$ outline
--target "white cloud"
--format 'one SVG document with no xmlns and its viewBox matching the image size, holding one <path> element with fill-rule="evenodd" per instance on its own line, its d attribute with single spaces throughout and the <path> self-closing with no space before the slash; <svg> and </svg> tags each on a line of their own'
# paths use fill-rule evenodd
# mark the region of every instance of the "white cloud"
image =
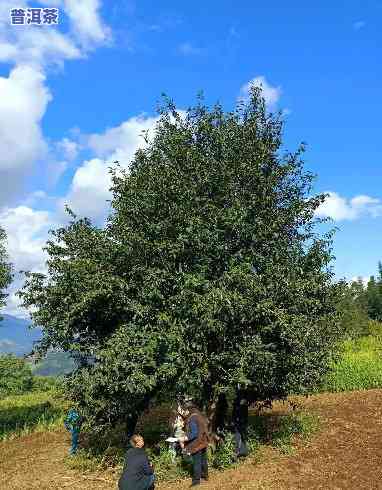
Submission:
<svg viewBox="0 0 382 490">
<path fill-rule="evenodd" d="M 0 213 L 0 226 L 7 232 L 7 238 L 9 255 L 12 262 L 17 265 L 18 269 L 26 270 L 31 269 L 35 271 L 41 271 L 45 270 L 45 264 L 46 255 L 42 248 L 44 245 L 47 237 L 47 233 L 52 224 L 52 215 L 47 211 L 38 211 L 26 206 L 20 206 L 13 208 L 5 208 Z"/>
<path fill-rule="evenodd" d="M 55 149 L 48 144 L 41 130 L 41 122 L 52 96 L 46 85 L 46 70 L 52 65 L 63 66 L 64 61 L 85 57 L 89 51 L 100 45 L 108 43 L 111 38 L 110 28 L 104 25 L 100 16 L 101 0 L 42 0 L 39 4 L 61 8 L 60 17 L 66 15 L 69 20 L 69 32 L 61 32 L 61 26 L 14 26 L 10 24 L 9 11 L 16 6 L 13 0 L 1 0 L 0 5 L 0 62 L 6 62 L 14 65 L 8 77 L 0 77 L 0 206 L 10 202 L 23 188 L 22 182 L 37 163 L 44 164 L 48 174 L 47 185 L 54 185 L 67 167 L 69 162 L 76 158 L 78 149 L 72 141 L 64 137 L 58 150 L 62 153 L 61 157 L 55 154 Z M 21 1 L 17 3 L 17 8 L 27 8 L 31 6 L 29 2 Z"/>
<path fill-rule="evenodd" d="M 269 84 L 264 76 L 259 76 L 254 78 L 240 88 L 240 99 L 248 100 L 249 96 L 249 92 L 251 87 L 258 87 L 262 89 L 262 94 L 265 100 L 266 105 L 271 109 L 275 107 L 279 100 L 282 92 L 280 87 L 276 87 Z"/>
<path fill-rule="evenodd" d="M 351 283 L 353 282 L 357 282 L 361 281 L 363 286 L 366 288 L 370 279 L 370 276 L 353 276 L 350 280 L 349 282 Z"/>
<path fill-rule="evenodd" d="M 56 28 L 43 26 L 15 27 L 10 24 L 9 15 L 10 9 L 14 8 L 16 4 L 11 0 L 2 0 L 0 7 L 0 61 L 7 62 L 14 64 L 28 64 L 37 67 L 45 66 L 51 64 L 61 64 L 66 59 L 71 59 L 78 58 L 82 56 L 81 50 L 76 45 L 75 40 L 62 33 Z M 18 7 L 25 8 L 29 7 L 28 2 L 18 2 Z"/>
<path fill-rule="evenodd" d="M 110 199 L 110 193 L 111 181 L 108 167 L 105 161 L 96 158 L 85 162 L 77 170 L 73 178 L 69 192 L 67 196 L 59 200 L 59 207 L 61 214 L 66 204 L 77 214 L 98 220 L 103 218 L 108 207 L 107 199 Z"/>
<path fill-rule="evenodd" d="M 358 31 L 359 30 L 365 27 L 366 26 L 366 22 L 361 20 L 361 21 L 354 22 L 353 25 L 354 30 Z"/>
<path fill-rule="evenodd" d="M 198 55 L 203 53 L 202 49 L 195 46 L 189 42 L 184 42 L 178 46 L 178 52 L 183 55 Z"/>
<path fill-rule="evenodd" d="M 41 120 L 51 99 L 51 95 L 45 84 L 45 75 L 36 68 L 25 65 L 16 66 L 10 73 L 8 77 L 0 77 L 0 179 L 3 184 L 0 188 L 0 206 L 8 202 L 22 187 L 22 183 L 28 171 L 33 170 L 33 164 L 47 156 L 48 146 L 44 139 L 40 126 Z"/>
<path fill-rule="evenodd" d="M 101 2 L 98 0 L 64 0 L 64 9 L 71 21 L 73 33 L 84 49 L 88 49 L 109 42 L 111 39 L 111 32 L 110 28 L 104 25 L 99 14 L 99 10 L 101 6 Z"/>
<path fill-rule="evenodd" d="M 140 116 L 131 118 L 114 128 L 107 129 L 104 133 L 90 135 L 88 139 L 88 145 L 98 157 L 106 157 L 110 162 L 118 160 L 123 167 L 128 167 L 137 149 L 145 145 L 143 135 L 145 131 L 152 131 L 158 119 L 157 117 L 146 117 L 142 115 Z"/>
<path fill-rule="evenodd" d="M 40 4 L 60 8 L 59 20 L 65 15 L 69 21 L 69 32 L 61 32 L 61 26 L 11 26 L 9 16 L 10 10 L 15 7 L 15 2 L 11 0 L 2 0 L 0 4 L 0 61 L 9 62 L 13 64 L 27 64 L 35 66 L 61 65 L 66 60 L 83 57 L 90 51 L 101 45 L 111 42 L 111 29 L 104 24 L 100 15 L 101 1 L 97 0 L 40 0 Z M 18 1 L 16 7 L 27 8 L 31 3 L 24 1 Z"/>
<path fill-rule="evenodd" d="M 368 215 L 375 217 L 382 215 L 382 203 L 380 199 L 375 198 L 365 195 L 358 195 L 351 199 L 344 198 L 334 192 L 327 192 L 328 196 L 316 211 L 316 215 L 320 217 L 329 217 L 336 221 L 349 220 L 354 220 L 360 218 L 361 216 Z"/>
<path fill-rule="evenodd" d="M 70 161 L 74 160 L 77 157 L 80 147 L 78 143 L 65 137 L 60 141 L 57 144 L 57 149 L 63 153 L 64 158 Z"/>
<path fill-rule="evenodd" d="M 76 149 L 70 140 L 63 140 L 61 150 L 66 152 L 66 156 L 60 159 L 53 156 L 52 148 L 48 155 L 49 147 L 42 133 L 40 125 L 52 96 L 46 85 L 46 71 L 49 66 L 55 65 L 62 66 L 64 61 L 84 57 L 92 49 L 109 41 L 111 34 L 110 29 L 102 23 L 99 13 L 101 4 L 100 0 L 84 0 L 80 2 L 71 0 L 41 1 L 43 5 L 56 6 L 63 10 L 69 19 L 69 31 L 64 33 L 60 31 L 61 26 L 14 26 L 10 24 L 9 11 L 16 6 L 12 0 L 2 0 L 0 4 L 0 62 L 6 62 L 16 66 L 10 70 L 9 77 L 0 77 L 0 180 L 8 182 L 0 191 L 0 206 L 16 195 L 22 187 L 22 182 L 37 162 L 45 162 L 49 171 L 51 183 L 55 183 L 67 166 L 67 161 L 75 158 Z M 29 2 L 22 1 L 17 3 L 17 7 L 24 8 L 30 6 Z M 48 156 L 55 164 L 47 164 Z"/>
<path fill-rule="evenodd" d="M 38 211 L 26 206 L 19 206 L 14 208 L 5 208 L 0 213 L 0 226 L 5 229 L 7 236 L 7 248 L 10 259 L 14 265 L 15 279 L 9 289 L 9 296 L 5 310 L 6 313 L 18 316 L 26 316 L 29 314 L 20 307 L 20 301 L 15 292 L 22 286 L 23 281 L 22 277 L 19 273 L 20 270 L 39 272 L 45 273 L 47 256 L 43 248 L 48 237 L 48 230 L 57 227 L 51 213 L 44 211 Z"/>
<path fill-rule="evenodd" d="M 117 160 L 123 168 L 128 168 L 134 156 L 137 149 L 145 146 L 143 132 L 148 131 L 152 133 L 158 118 L 141 116 L 131 118 L 116 127 L 108 129 L 103 134 L 92 134 L 87 139 L 87 145 L 94 153 L 96 158 L 84 162 L 76 171 L 72 181 L 70 189 L 66 197 L 60 200 L 59 204 L 61 211 L 66 203 L 77 214 L 99 220 L 104 217 L 109 206 L 106 200 L 112 198 L 110 193 L 111 181 L 109 167 Z"/>
<path fill-rule="evenodd" d="M 25 166 L 44 154 L 47 148 L 43 138 L 39 124 L 48 104 L 51 99 L 49 91 L 44 85 L 45 77 L 42 73 L 31 67 L 23 65 L 13 69 L 8 78 L 0 78 L 0 170 L 8 170 Z"/>
</svg>

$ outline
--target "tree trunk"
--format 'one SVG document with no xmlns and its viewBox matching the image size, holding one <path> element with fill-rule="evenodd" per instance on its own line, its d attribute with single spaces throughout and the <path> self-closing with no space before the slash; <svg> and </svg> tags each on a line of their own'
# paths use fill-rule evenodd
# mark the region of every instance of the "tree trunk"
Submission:
<svg viewBox="0 0 382 490">
<path fill-rule="evenodd" d="M 126 437 L 127 441 L 134 435 L 136 427 L 138 420 L 138 413 L 136 412 L 131 414 L 130 413 L 127 417 L 126 422 Z"/>
<path fill-rule="evenodd" d="M 126 418 L 126 433 L 127 441 L 134 435 L 139 418 L 142 413 L 149 407 L 150 401 L 152 397 L 152 393 L 145 395 L 142 401 L 134 411 L 129 413 Z"/>
<path fill-rule="evenodd" d="M 208 417 L 210 429 L 212 433 L 221 432 L 225 430 L 227 422 L 228 410 L 228 403 L 225 394 L 220 394 L 218 398 L 210 403 L 208 410 Z"/>
</svg>

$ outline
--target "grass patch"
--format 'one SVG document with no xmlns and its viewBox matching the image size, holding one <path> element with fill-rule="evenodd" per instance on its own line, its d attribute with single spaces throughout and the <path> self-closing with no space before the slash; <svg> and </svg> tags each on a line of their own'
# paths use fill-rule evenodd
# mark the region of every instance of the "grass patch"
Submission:
<svg viewBox="0 0 382 490">
<path fill-rule="evenodd" d="M 66 406 L 65 402 L 60 398 L 57 392 L 53 391 L 45 391 L 43 392 L 31 392 L 27 394 L 11 396 L 0 400 L 0 440 L 4 440 L 28 434 L 32 432 L 38 432 L 55 430 L 63 424 Z"/>
<path fill-rule="evenodd" d="M 278 449 L 285 454 L 289 454 L 293 452 L 293 441 L 297 435 L 300 439 L 306 440 L 320 428 L 319 416 L 301 411 L 297 411 L 286 415 L 275 415 L 271 413 L 265 413 L 251 416 L 251 428 L 253 435 L 250 439 L 257 442 L 258 445 L 262 444 L 266 444 Z"/>
<path fill-rule="evenodd" d="M 382 339 L 378 336 L 367 336 L 356 340 L 344 342 L 342 348 L 342 355 L 340 360 L 334 365 L 332 370 L 327 376 L 325 380 L 321 391 L 338 392 L 342 391 L 363 390 L 378 388 L 382 388 Z"/>
</svg>

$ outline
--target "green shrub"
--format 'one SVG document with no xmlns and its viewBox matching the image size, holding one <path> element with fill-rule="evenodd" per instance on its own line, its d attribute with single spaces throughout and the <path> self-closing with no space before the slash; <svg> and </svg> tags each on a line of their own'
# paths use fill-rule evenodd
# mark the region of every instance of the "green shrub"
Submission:
<svg viewBox="0 0 382 490">
<path fill-rule="evenodd" d="M 280 450 L 284 453 L 292 453 L 292 444 L 294 436 L 299 435 L 301 438 L 306 439 L 319 428 L 319 420 L 317 416 L 300 412 L 298 412 L 283 416 L 279 420 L 279 426 L 272 435 L 272 445 Z"/>
<path fill-rule="evenodd" d="M 155 473 L 158 481 L 172 481 L 184 478 L 191 474 L 191 468 L 190 461 L 186 459 L 177 457 L 178 458 L 173 459 L 173 454 L 167 444 L 163 442 L 157 446 L 156 451 L 148 451 L 150 459 L 154 467 Z"/>
<path fill-rule="evenodd" d="M 0 398 L 3 398 L 9 395 L 15 395 L 24 393 L 31 390 L 33 386 L 33 378 L 31 369 L 24 359 L 15 356 L 11 354 L 0 355 Z"/>
<path fill-rule="evenodd" d="M 378 388 L 382 388 L 382 357 L 381 353 L 382 345 L 382 338 L 377 336 L 368 336 L 352 341 L 343 342 L 341 359 L 333 365 L 332 370 L 326 377 L 320 391 L 327 391 L 334 392 Z M 375 329 L 380 328 L 375 325 Z"/>
<path fill-rule="evenodd" d="M 234 435 L 227 431 L 224 435 L 224 441 L 217 445 L 215 451 L 209 451 L 209 458 L 211 467 L 218 469 L 224 469 L 230 467 L 235 461 L 235 442 Z"/>
<path fill-rule="evenodd" d="M 255 430 L 251 425 L 248 430 L 248 439 L 247 443 L 249 454 L 250 455 L 252 455 L 256 453 L 260 446 L 259 437 Z"/>
</svg>

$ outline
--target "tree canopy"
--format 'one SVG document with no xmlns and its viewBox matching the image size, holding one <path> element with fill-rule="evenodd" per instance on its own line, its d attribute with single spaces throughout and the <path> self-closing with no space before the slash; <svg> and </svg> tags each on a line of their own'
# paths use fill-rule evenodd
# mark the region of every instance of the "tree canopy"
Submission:
<svg viewBox="0 0 382 490">
<path fill-rule="evenodd" d="M 4 230 L 0 227 L 0 309 L 6 304 L 6 299 L 7 295 L 5 291 L 11 282 L 12 278 L 12 269 L 11 265 L 8 261 L 8 256 L 5 245 L 6 239 L 6 234 Z"/>
<path fill-rule="evenodd" d="M 166 99 L 153 137 L 146 136 L 146 147 L 137 152 L 128 170 L 116 165 L 112 170 L 112 210 L 104 228 L 95 227 L 87 218 L 77 218 L 73 213 L 70 225 L 55 230 L 47 246 L 49 257 L 47 275 L 29 273 L 21 295 L 25 306 L 34 308 L 33 321 L 44 329 L 40 349 L 60 348 L 83 357 L 82 366 L 71 376 L 68 385 L 71 396 L 80 403 L 90 424 L 102 426 L 120 419 L 133 419 L 152 400 L 170 394 L 191 394 L 209 405 L 219 394 L 240 385 L 249 387 L 253 397 L 262 400 L 286 397 L 290 393 L 309 393 L 327 370 L 341 332 L 336 316 L 337 289 L 332 280 L 331 234 L 319 235 L 315 211 L 326 196 L 312 194 L 314 176 L 303 169 L 303 145 L 292 154 L 282 147 L 283 120 L 281 115 L 268 112 L 259 89 L 253 88 L 250 99 L 239 104 L 233 112 L 225 112 L 220 104 L 207 108 L 202 98 L 185 113 L 178 111 L 172 102 Z M 95 362 L 85 363 L 90 355 Z"/>
</svg>

